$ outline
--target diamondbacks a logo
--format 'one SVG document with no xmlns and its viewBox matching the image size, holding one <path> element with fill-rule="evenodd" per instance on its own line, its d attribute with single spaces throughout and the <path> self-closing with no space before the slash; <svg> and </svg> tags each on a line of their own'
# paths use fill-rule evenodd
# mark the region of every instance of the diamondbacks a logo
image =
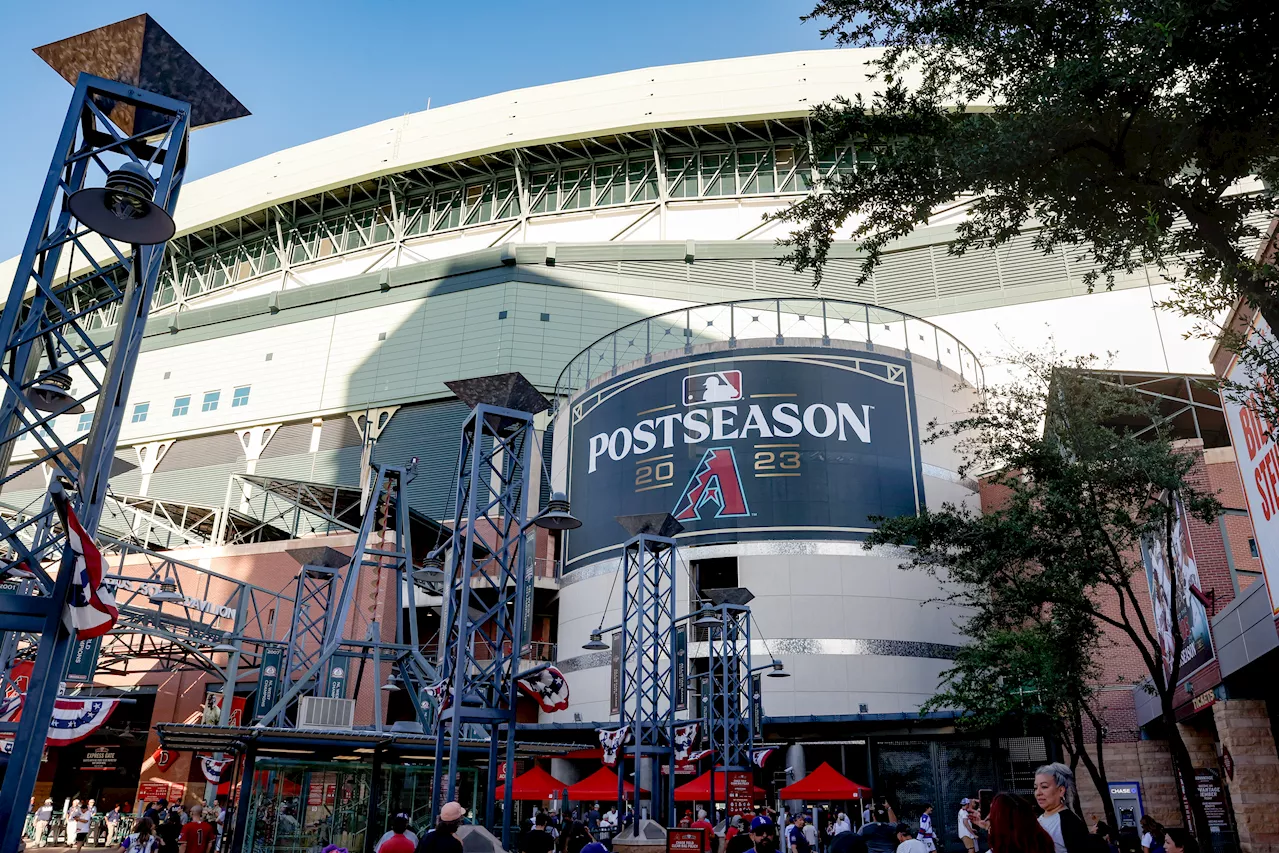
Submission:
<svg viewBox="0 0 1280 853">
<path fill-rule="evenodd" d="M 709 504 L 716 508 L 710 518 L 720 518 L 746 516 L 750 515 L 732 447 L 709 448 L 701 458 L 672 513 L 679 522 L 703 519 L 703 509 Z"/>
</svg>

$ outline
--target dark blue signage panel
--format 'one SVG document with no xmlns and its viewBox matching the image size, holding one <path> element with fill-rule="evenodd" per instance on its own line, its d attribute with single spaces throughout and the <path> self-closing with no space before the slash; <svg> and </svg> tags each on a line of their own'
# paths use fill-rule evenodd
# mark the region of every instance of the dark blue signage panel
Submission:
<svg viewBox="0 0 1280 853">
<path fill-rule="evenodd" d="M 777 347 L 708 353 L 648 366 L 608 380 L 576 399 L 569 410 L 569 498 L 584 526 L 566 533 L 566 569 L 607 558 L 626 536 L 614 516 L 669 511 L 684 525 L 683 545 L 778 539 L 862 539 L 871 529 L 870 517 L 914 514 L 925 503 L 910 363 L 877 354 Z"/>
</svg>

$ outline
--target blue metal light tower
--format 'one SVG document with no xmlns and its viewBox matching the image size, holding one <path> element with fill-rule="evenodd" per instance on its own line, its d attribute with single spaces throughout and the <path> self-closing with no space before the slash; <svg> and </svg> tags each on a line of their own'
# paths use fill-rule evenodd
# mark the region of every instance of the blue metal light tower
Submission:
<svg viewBox="0 0 1280 853">
<path fill-rule="evenodd" d="M 134 369 L 186 165 L 187 133 L 194 127 L 247 115 L 247 110 L 149 16 L 144 15 L 36 49 L 36 53 L 76 86 L 0 321 L 0 382 L 0 487 L 40 465 L 48 465 L 87 533 L 95 534 Z M 49 570 L 60 557 L 65 538 L 51 498 L 40 509 L 12 525 L 0 519 L 0 574 L 32 574 L 41 595 L 0 593 L 0 631 L 23 634 L 19 641 L 0 644 L 12 654 L 35 645 L 36 655 L 20 724 L 0 727 L 16 736 L 0 790 L 0 853 L 17 850 L 24 811 L 35 780 L 48 723 L 73 640 L 61 618 L 71 580 L 68 559 L 52 577 Z M 97 400 L 90 431 L 66 442 L 55 431 L 55 418 L 83 411 Z M 34 439 L 38 457 L 26 465 L 9 466 L 16 441 Z M 0 680 L 7 689 L 13 660 L 0 660 Z M 97 330 L 115 325 L 110 343 Z"/>
<path fill-rule="evenodd" d="M 623 574 L 620 687 L 620 725 L 631 727 L 632 743 L 621 751 L 632 756 L 636 775 L 633 799 L 634 828 L 640 821 L 642 766 L 648 768 L 654 819 L 665 825 L 674 812 L 675 761 L 673 748 L 676 698 L 675 637 L 675 592 L 676 536 L 684 527 L 668 513 L 619 516 L 617 520 L 632 536 L 623 545 Z M 619 773 L 618 801 L 623 802 L 623 773 Z M 665 782 L 657 769 L 664 761 L 668 769 Z"/>
<path fill-rule="evenodd" d="M 705 589 L 702 593 L 712 600 L 712 606 L 701 610 L 692 624 L 706 630 L 708 643 L 707 700 L 703 713 L 708 739 L 708 746 L 713 752 L 713 772 L 710 779 L 710 799 L 713 806 L 717 800 L 716 765 L 723 765 L 725 770 L 748 770 L 751 766 L 751 756 L 756 728 L 752 684 L 750 609 L 747 605 L 753 596 L 746 588 Z M 724 786 L 718 793 L 727 794 L 727 774 Z"/>
<path fill-rule="evenodd" d="M 534 416 L 548 408 L 550 403 L 519 372 L 445 383 L 472 410 L 461 430 L 454 519 L 450 543 L 440 647 L 440 676 L 448 698 L 437 715 L 432 810 L 436 812 L 443 799 L 454 800 L 463 731 L 471 726 L 487 731 L 489 746 L 487 793 L 496 790 L 498 762 L 515 768 L 517 681 L 521 655 L 529 640 L 533 590 L 532 564 L 527 553 L 526 534 L 532 525 L 559 531 L 579 526 L 562 495 L 553 495 L 546 509 L 529 518 L 529 501 L 536 499 L 537 483 L 529 483 L 530 455 L 538 447 L 533 428 Z M 512 786 L 507 784 L 502 813 L 502 847 L 511 849 Z M 487 811 L 487 823 L 494 826 L 492 804 Z"/>
</svg>

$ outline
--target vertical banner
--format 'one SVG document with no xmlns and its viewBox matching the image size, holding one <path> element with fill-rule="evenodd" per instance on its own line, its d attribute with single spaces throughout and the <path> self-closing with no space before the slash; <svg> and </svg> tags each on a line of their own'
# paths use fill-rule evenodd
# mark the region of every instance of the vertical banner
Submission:
<svg viewBox="0 0 1280 853">
<path fill-rule="evenodd" d="M 756 740 L 761 740 L 763 736 L 762 726 L 763 722 L 762 691 L 762 676 L 758 673 L 752 676 L 751 695 L 754 723 L 754 730 L 753 735 Z"/>
<path fill-rule="evenodd" d="M 103 638 L 99 636 L 86 640 L 77 640 L 74 644 L 67 672 L 63 680 L 67 682 L 80 683 L 91 682 L 96 669 Z"/>
<path fill-rule="evenodd" d="M 1274 424 L 1266 424 L 1257 412 L 1263 408 L 1254 398 L 1254 405 L 1246 406 L 1232 399 L 1232 393 L 1222 393 L 1222 401 L 1256 542 L 1274 613 L 1280 603 L 1280 524 L 1276 521 L 1280 510 L 1280 459 L 1276 444 L 1269 436 Z M 1255 312 L 1250 339 L 1251 346 L 1263 348 L 1276 346 L 1276 340 L 1260 312 Z M 1236 359 L 1224 378 L 1239 386 L 1256 387 L 1260 384 L 1255 376 L 1256 370 Z"/>
<path fill-rule="evenodd" d="M 347 656 L 335 654 L 329 661 L 326 678 L 326 685 L 324 695 L 329 698 L 345 698 L 350 660 Z"/>
<path fill-rule="evenodd" d="M 610 715 L 616 715 L 621 713 L 621 665 L 622 637 L 620 632 L 614 634 L 611 639 L 610 662 Z"/>
<path fill-rule="evenodd" d="M 534 536 L 530 534 L 523 543 L 521 552 L 524 563 L 524 596 L 520 638 L 520 648 L 516 657 L 520 660 L 524 658 L 524 650 L 530 647 L 532 639 L 532 630 L 534 603 L 534 591 L 535 583 L 534 578 L 535 558 L 530 555 L 536 553 Z"/>
<path fill-rule="evenodd" d="M 255 719 L 263 716 L 275 703 L 279 697 L 279 693 L 281 681 L 281 669 L 284 652 L 283 648 L 271 646 L 264 649 L 262 654 L 255 711 L 254 715 Z"/>
<path fill-rule="evenodd" d="M 1160 644 L 1166 676 L 1172 672 L 1175 631 L 1182 636 L 1179 676 L 1180 681 L 1210 662 L 1214 656 L 1207 613 L 1203 605 L 1190 591 L 1192 586 L 1201 587 L 1192 547 L 1188 522 L 1180 498 L 1174 495 L 1165 499 L 1171 500 L 1174 517 L 1170 552 L 1162 529 L 1143 535 L 1141 542 L 1142 556 L 1152 601 L 1155 631 Z"/>
<path fill-rule="evenodd" d="M 688 629 L 687 625 L 680 625 L 675 629 L 673 642 L 675 646 L 672 656 L 675 676 L 674 710 L 687 710 L 688 706 Z"/>
</svg>

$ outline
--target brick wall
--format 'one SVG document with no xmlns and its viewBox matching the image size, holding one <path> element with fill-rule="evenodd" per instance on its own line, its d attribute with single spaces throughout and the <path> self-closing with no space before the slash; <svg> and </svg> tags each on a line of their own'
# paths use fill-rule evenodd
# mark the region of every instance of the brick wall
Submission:
<svg viewBox="0 0 1280 853">
<path fill-rule="evenodd" d="M 1277 811 L 1277 753 L 1265 702 L 1261 700 L 1228 700 L 1214 705 L 1213 712 L 1218 735 L 1224 749 L 1230 752 L 1234 768 L 1233 776 L 1226 779 L 1243 853 L 1275 853 L 1280 847 L 1276 838 L 1280 832 L 1280 818 Z"/>
</svg>

